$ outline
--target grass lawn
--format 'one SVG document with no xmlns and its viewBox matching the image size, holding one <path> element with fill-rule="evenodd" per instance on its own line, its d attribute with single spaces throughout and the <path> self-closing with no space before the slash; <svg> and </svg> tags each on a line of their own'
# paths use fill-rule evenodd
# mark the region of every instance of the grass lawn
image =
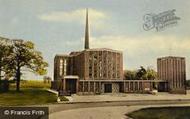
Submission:
<svg viewBox="0 0 190 119">
<path fill-rule="evenodd" d="M 157 107 L 153 108 L 147 108 L 132 112 L 133 113 L 125 114 L 128 116 L 133 118 L 134 119 L 190 119 L 190 107 Z"/>
<path fill-rule="evenodd" d="M 20 84 L 21 90 L 27 88 L 48 88 L 48 90 L 51 86 L 51 84 L 49 83 L 45 83 L 41 80 L 22 80 Z M 16 83 L 11 83 L 10 86 L 11 89 L 14 90 L 16 86 Z"/>
<path fill-rule="evenodd" d="M 16 92 L 15 89 L 15 84 L 11 84 L 10 87 L 10 91 L 5 93 L 0 93 L 0 106 L 11 106 L 28 105 L 36 105 L 40 104 L 55 103 L 57 100 L 57 96 L 54 94 L 47 91 L 45 90 L 50 87 L 50 84 L 46 83 L 45 83 L 42 81 L 22 81 L 21 84 L 20 92 Z"/>
</svg>

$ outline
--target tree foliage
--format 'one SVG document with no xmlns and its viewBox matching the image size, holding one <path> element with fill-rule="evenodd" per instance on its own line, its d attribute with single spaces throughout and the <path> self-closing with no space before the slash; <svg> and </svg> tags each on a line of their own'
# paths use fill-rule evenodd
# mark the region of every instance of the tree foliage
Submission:
<svg viewBox="0 0 190 119">
<path fill-rule="evenodd" d="M 10 45 L 1 45 L 0 49 L 2 49 L 0 52 L 0 65 L 1 69 L 4 69 L 5 74 L 11 72 L 12 75 L 10 76 L 15 76 L 16 83 L 17 85 L 17 89 L 15 90 L 19 91 L 20 89 L 20 80 L 22 73 L 22 68 L 29 69 L 29 71 L 30 71 L 37 74 L 42 75 L 46 74 L 47 72 L 46 68 L 48 65 L 44 60 L 42 56 L 42 53 L 36 50 L 35 51 L 34 43 L 33 43 L 30 41 L 26 41 L 18 39 L 13 39 L 15 40 L 6 40 L 10 42 Z"/>
<path fill-rule="evenodd" d="M 137 70 L 132 70 L 134 71 L 129 70 L 125 70 L 124 73 L 124 79 L 127 80 L 153 80 L 157 78 L 157 72 L 149 67 L 146 69 L 142 66 L 139 66 L 141 67 Z"/>
<path fill-rule="evenodd" d="M 124 72 L 124 79 L 127 80 L 135 80 L 136 78 L 136 71 L 126 70 Z"/>
<path fill-rule="evenodd" d="M 137 78 L 138 79 L 142 79 L 140 80 L 144 79 L 144 81 L 147 77 L 146 76 L 147 72 L 145 68 L 142 66 L 140 66 L 140 69 L 138 69 L 136 74 Z"/>
<path fill-rule="evenodd" d="M 12 54 L 13 47 L 11 45 L 11 40 L 8 40 L 10 39 L 0 37 L 0 81 L 2 78 L 7 79 L 13 75 L 13 74 L 10 64 L 9 66 L 10 57 Z"/>
<path fill-rule="evenodd" d="M 157 72 L 154 70 L 150 68 L 147 68 L 147 78 L 148 80 L 152 80 L 157 78 Z"/>
</svg>

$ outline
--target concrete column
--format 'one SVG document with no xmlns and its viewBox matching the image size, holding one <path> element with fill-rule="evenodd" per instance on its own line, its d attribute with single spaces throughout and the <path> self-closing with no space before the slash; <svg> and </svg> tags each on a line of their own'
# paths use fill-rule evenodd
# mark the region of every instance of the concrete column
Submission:
<svg viewBox="0 0 190 119">
<path fill-rule="evenodd" d="M 88 92 L 90 92 L 90 81 L 88 81 Z"/>
<path fill-rule="evenodd" d="M 76 85 L 76 93 L 78 93 L 79 82 L 77 78 Z"/>
<path fill-rule="evenodd" d="M 139 81 L 137 82 L 138 88 L 137 87 L 138 91 L 140 90 L 139 85 Z"/>
<path fill-rule="evenodd" d="M 83 80 L 83 85 L 82 90 L 84 93 L 84 82 Z"/>
<path fill-rule="evenodd" d="M 101 82 L 99 82 L 99 83 L 99 90 L 100 94 L 102 92 L 101 89 L 102 91 Z"/>
<path fill-rule="evenodd" d="M 125 89 L 126 91 L 126 84 L 125 83 L 127 82 L 124 82 L 124 84 L 123 89 L 124 87 L 123 91 L 126 92 Z"/>
<path fill-rule="evenodd" d="M 63 78 L 63 90 L 66 91 L 66 80 L 67 79 Z"/>
<path fill-rule="evenodd" d="M 104 93 L 105 89 L 104 86 L 104 82 L 102 85 L 100 82 L 101 92 L 102 93 Z"/>
<path fill-rule="evenodd" d="M 164 85 L 166 90 L 168 91 L 168 83 L 165 83 Z"/>
<path fill-rule="evenodd" d="M 131 91 L 130 84 L 131 86 L 130 82 L 131 83 L 129 80 L 129 87 L 128 85 L 129 91 L 130 93 Z"/>
<path fill-rule="evenodd" d="M 94 93 L 96 93 L 96 89 L 95 91 L 96 87 L 95 88 L 96 85 L 94 81 Z"/>
</svg>

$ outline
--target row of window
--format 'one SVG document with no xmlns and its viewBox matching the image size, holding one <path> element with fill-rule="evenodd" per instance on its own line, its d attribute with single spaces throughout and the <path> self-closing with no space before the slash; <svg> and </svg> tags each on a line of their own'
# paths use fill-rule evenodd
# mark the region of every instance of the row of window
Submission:
<svg viewBox="0 0 190 119">
<path fill-rule="evenodd" d="M 60 76 L 65 75 L 66 75 L 67 68 L 66 70 L 67 64 L 67 60 L 65 59 L 60 59 L 59 62 L 60 66 L 59 64 L 59 74 Z"/>
</svg>

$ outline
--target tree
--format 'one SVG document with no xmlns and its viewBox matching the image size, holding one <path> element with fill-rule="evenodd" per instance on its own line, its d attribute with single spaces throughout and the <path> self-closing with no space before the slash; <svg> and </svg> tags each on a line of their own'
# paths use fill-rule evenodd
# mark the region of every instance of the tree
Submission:
<svg viewBox="0 0 190 119">
<path fill-rule="evenodd" d="M 12 53 L 10 60 L 11 58 L 10 66 L 12 67 L 16 74 L 15 73 L 16 83 L 16 90 L 19 91 L 20 91 L 20 80 L 22 72 L 21 71 L 22 68 L 26 68 L 35 73 L 42 75 L 46 74 L 47 71 L 46 68 L 48 65 L 44 60 L 42 56 L 41 52 L 35 50 L 33 42 L 27 41 L 16 39 L 17 40 L 13 40 L 13 55 Z"/>
<path fill-rule="evenodd" d="M 140 69 L 132 71 L 130 70 L 125 70 L 124 73 L 124 79 L 127 80 L 153 80 L 157 78 L 157 72 L 149 67 L 146 69 L 142 66 L 140 66 Z"/>
<path fill-rule="evenodd" d="M 140 66 L 140 69 L 138 69 L 136 74 L 137 78 L 137 79 L 142 80 L 143 79 L 147 79 L 147 74 L 146 76 L 147 72 L 146 69 L 142 66 Z"/>
<path fill-rule="evenodd" d="M 150 68 L 147 68 L 147 79 L 149 80 L 153 80 L 157 78 L 157 72 L 154 70 Z"/>
<path fill-rule="evenodd" d="M 7 79 L 7 78 L 11 77 L 13 73 L 11 69 L 10 70 L 11 66 L 9 66 L 9 61 L 10 61 L 9 59 L 12 52 L 13 48 L 11 45 L 11 40 L 10 40 L 6 38 L 0 37 L 0 80 L 3 78 Z"/>
<path fill-rule="evenodd" d="M 126 70 L 124 72 L 124 79 L 127 80 L 135 80 L 136 75 L 136 71 Z"/>
</svg>

